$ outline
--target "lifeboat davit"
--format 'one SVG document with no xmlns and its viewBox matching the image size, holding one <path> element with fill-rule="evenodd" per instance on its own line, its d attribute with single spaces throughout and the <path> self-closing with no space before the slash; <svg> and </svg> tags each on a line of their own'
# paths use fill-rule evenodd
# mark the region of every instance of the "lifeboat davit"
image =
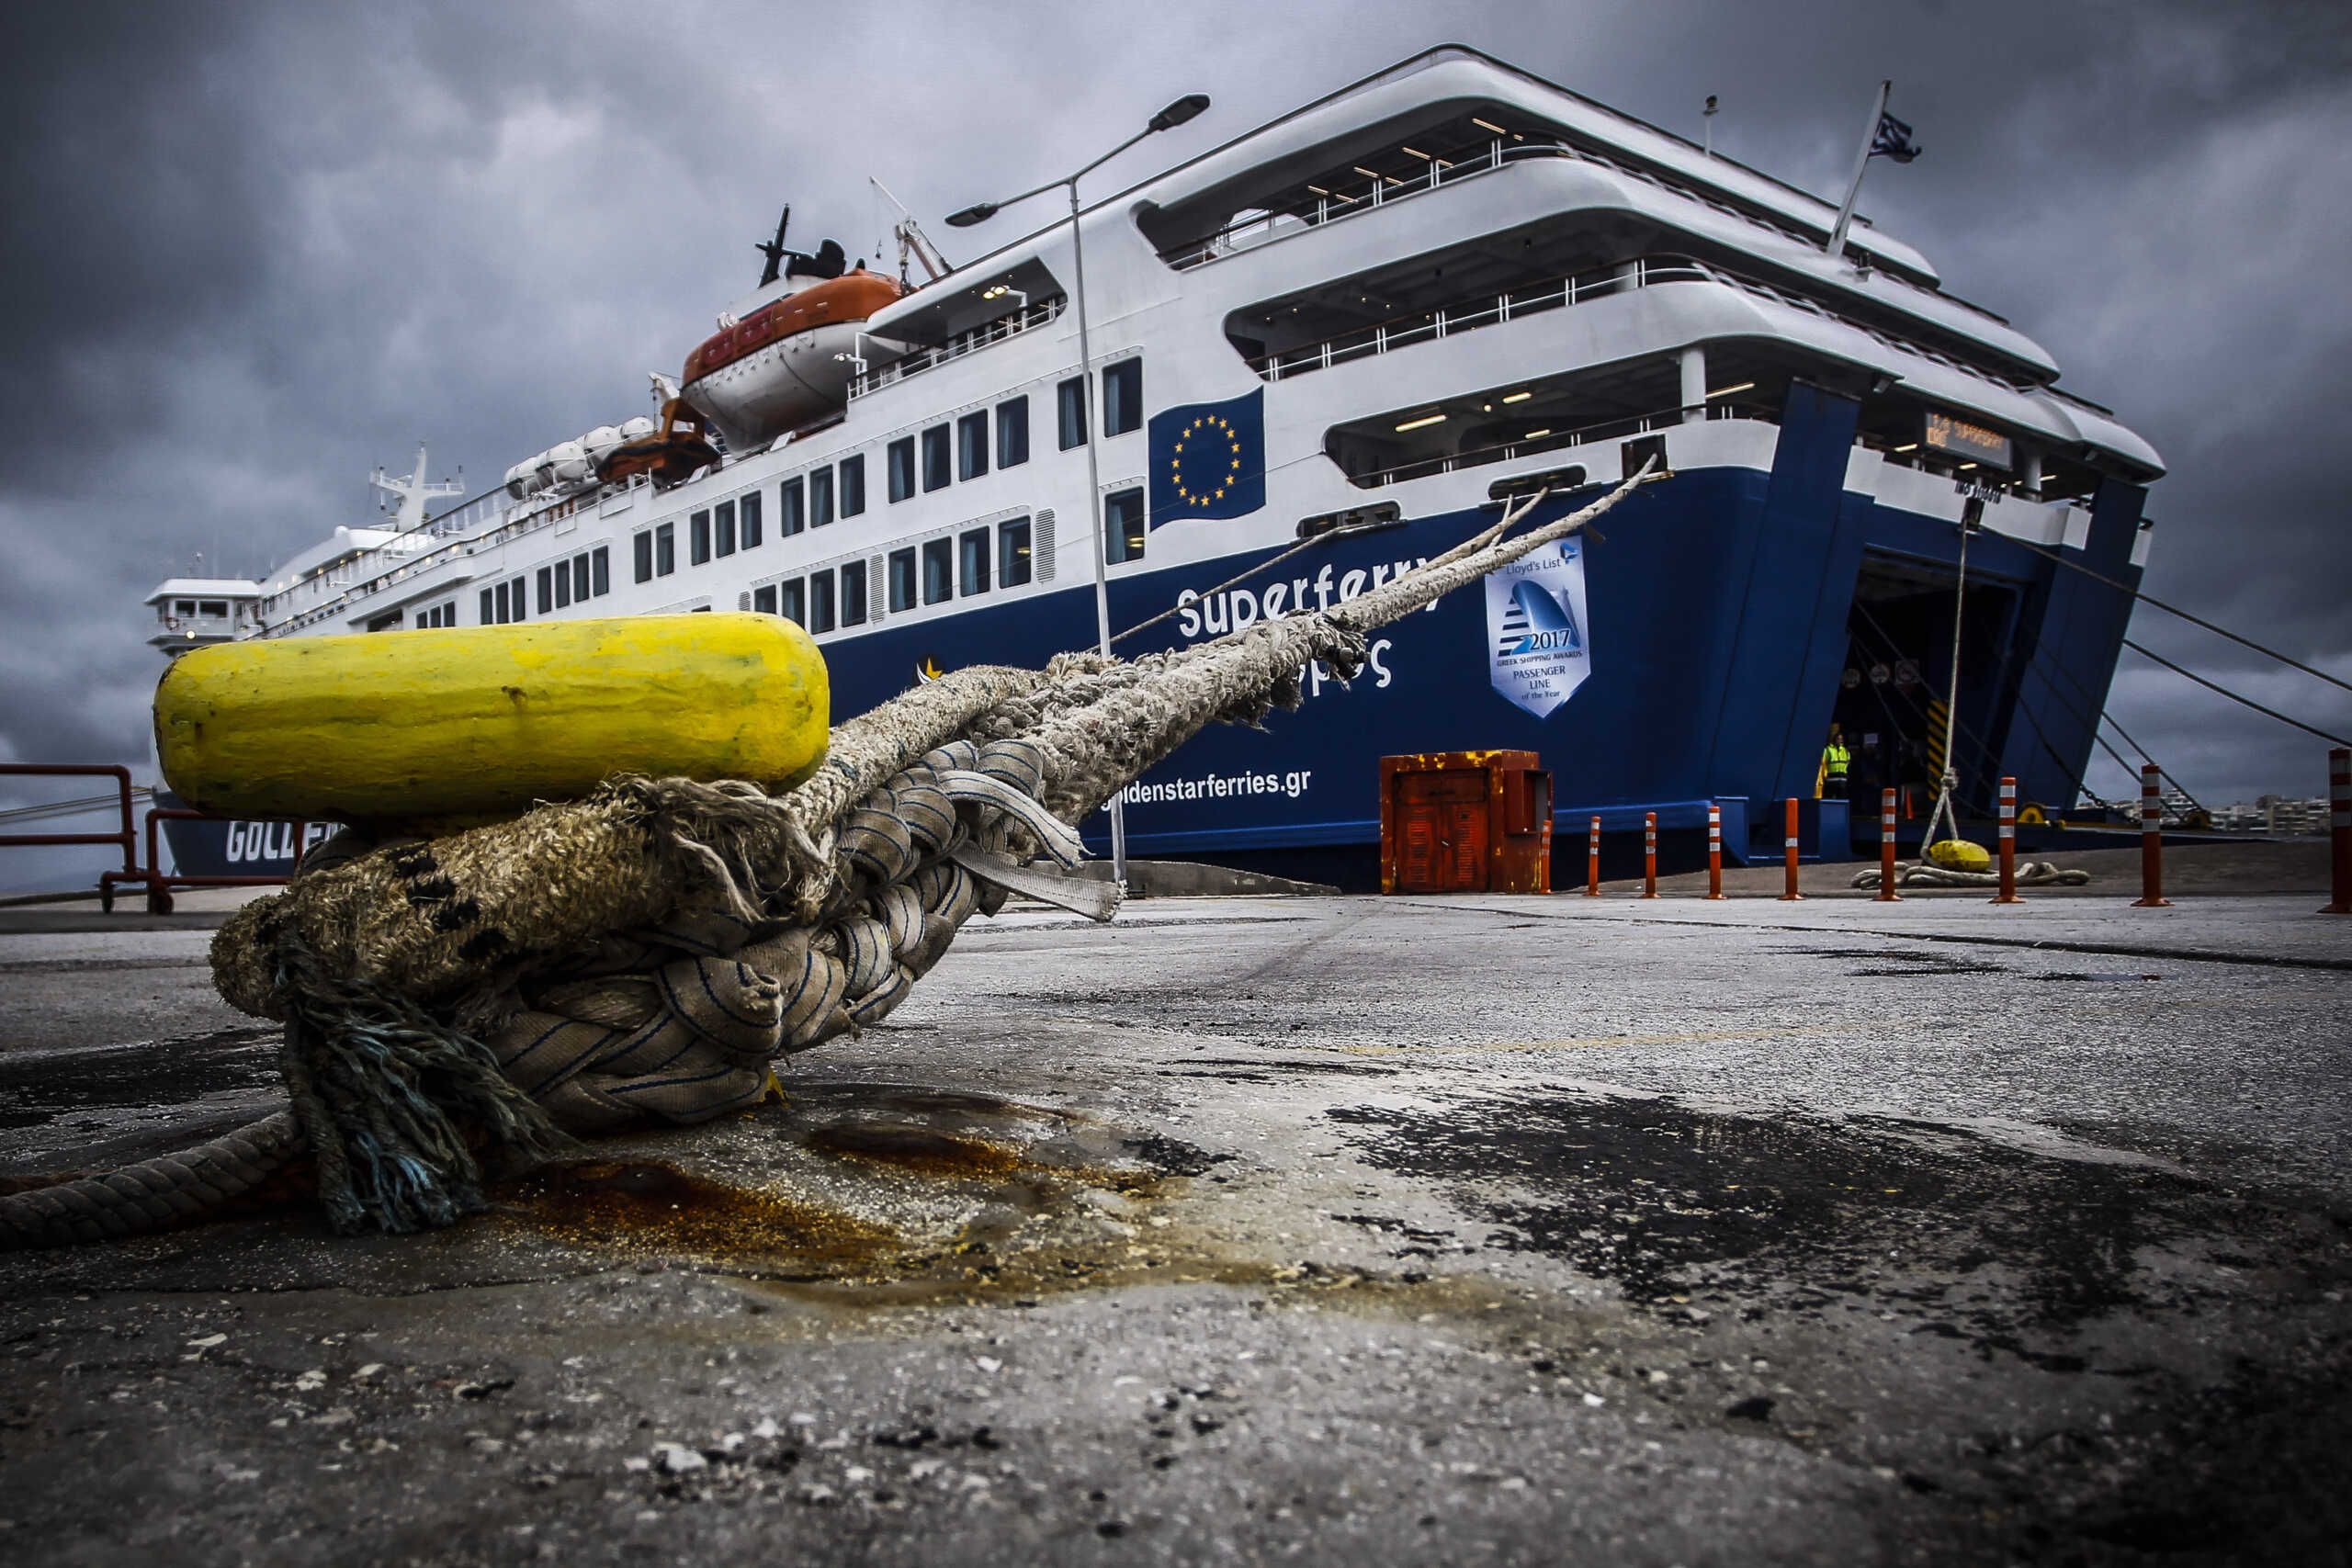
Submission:
<svg viewBox="0 0 2352 1568">
<path fill-rule="evenodd" d="M 845 406 L 858 335 L 866 321 L 905 293 L 898 280 L 860 267 L 841 271 L 841 248 L 829 242 L 818 257 L 793 257 L 812 270 L 787 273 L 785 291 L 710 336 L 687 357 L 682 378 L 682 397 L 715 424 L 731 450 L 747 452 L 783 433 L 824 418 Z M 897 357 L 869 340 L 864 354 L 870 367 L 881 359 Z"/>
</svg>

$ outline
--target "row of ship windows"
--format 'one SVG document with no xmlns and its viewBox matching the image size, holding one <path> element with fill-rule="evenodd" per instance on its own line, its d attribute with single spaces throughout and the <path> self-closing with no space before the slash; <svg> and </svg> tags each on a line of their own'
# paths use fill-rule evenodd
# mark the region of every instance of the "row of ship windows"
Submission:
<svg viewBox="0 0 2352 1568">
<path fill-rule="evenodd" d="M 888 443 L 884 451 L 887 500 L 895 503 L 989 473 L 1029 461 L 1029 399 L 1025 394 Z M 865 454 L 859 453 L 781 482 L 778 491 L 778 533 L 787 537 L 865 512 L 866 504 Z M 755 491 L 689 514 L 687 564 L 697 565 L 763 544 L 763 494 Z M 1138 430 L 1143 423 L 1141 361 L 1137 356 L 1108 366 L 1102 370 L 1105 434 L 1116 435 Z M 1084 378 L 1069 378 L 1057 388 L 1057 437 L 1063 451 L 1082 446 L 1088 437 Z M 676 570 L 669 524 L 635 536 L 636 581 L 643 582 Z"/>
<path fill-rule="evenodd" d="M 890 610 L 899 611 L 952 598 L 949 540 L 942 537 L 920 547 L 924 563 L 921 599 L 916 598 L 915 546 L 891 552 Z M 1105 559 L 1114 565 L 1144 558 L 1147 530 L 1144 491 L 1138 486 L 1114 492 L 1105 498 Z M 757 523 L 747 525 L 751 532 L 741 535 L 730 503 L 720 503 L 715 535 L 699 513 L 689 523 L 690 560 L 695 565 L 729 553 L 758 544 Z M 634 536 L 634 580 L 640 584 L 676 572 L 675 524 L 665 523 Z M 1001 541 L 1019 540 L 1001 544 L 997 586 L 1011 588 L 1029 583 L 1029 518 L 997 525 Z M 962 534 L 966 562 L 961 576 L 963 594 L 985 592 L 989 587 L 985 544 L 989 530 L 984 526 Z M 862 624 L 865 588 L 862 565 L 855 599 L 861 608 L 852 616 L 844 607 L 840 626 Z M 832 624 L 816 626 L 812 610 L 811 630 L 834 630 Z M 754 603 L 771 613 L 789 613 Z"/>
<path fill-rule="evenodd" d="M 888 607 L 893 613 L 986 593 L 993 587 L 1012 588 L 1030 583 L 1034 571 L 1032 519 L 1023 516 L 891 551 L 884 559 Z M 816 635 L 863 624 L 868 619 L 866 562 L 854 561 L 752 590 L 752 609 L 789 618 Z"/>
<path fill-rule="evenodd" d="M 537 569 L 536 575 L 537 613 L 542 615 L 611 592 L 610 547 L 599 547 Z M 480 591 L 480 625 L 507 624 L 528 619 L 531 610 L 531 579 L 520 576 Z M 420 616 L 418 625 L 454 625 L 454 603 L 437 608 L 450 617 L 435 623 Z"/>
</svg>

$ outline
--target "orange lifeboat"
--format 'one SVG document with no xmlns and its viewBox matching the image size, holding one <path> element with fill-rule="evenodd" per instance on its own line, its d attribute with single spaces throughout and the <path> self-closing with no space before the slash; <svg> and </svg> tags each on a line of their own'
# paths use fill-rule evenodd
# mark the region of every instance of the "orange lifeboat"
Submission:
<svg viewBox="0 0 2352 1568">
<path fill-rule="evenodd" d="M 794 259 L 820 265 L 828 258 L 838 275 L 792 273 L 785 277 L 787 291 L 750 311 L 701 344 L 687 358 L 682 378 L 682 398 L 715 425 L 732 450 L 747 451 L 787 431 L 826 417 L 845 406 L 857 336 L 867 320 L 906 292 L 896 279 L 859 267 L 839 272 L 839 247 L 828 243 L 829 257 Z"/>
<path fill-rule="evenodd" d="M 684 406 L 682 397 L 664 400 L 658 430 L 608 449 L 596 462 L 596 478 L 607 485 L 624 483 L 639 473 L 648 476 L 656 486 L 664 488 L 684 481 L 699 468 L 718 462 L 718 454 L 707 438 L 695 412 Z"/>
</svg>

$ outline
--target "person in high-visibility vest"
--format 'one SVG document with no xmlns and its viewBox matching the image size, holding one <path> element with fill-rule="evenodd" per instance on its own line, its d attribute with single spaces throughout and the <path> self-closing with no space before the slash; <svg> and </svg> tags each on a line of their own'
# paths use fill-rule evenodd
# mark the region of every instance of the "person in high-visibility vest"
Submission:
<svg viewBox="0 0 2352 1568">
<path fill-rule="evenodd" d="M 1820 795 L 1823 799 L 1847 799 L 1851 755 L 1843 739 L 1841 727 L 1834 721 L 1822 757 Z"/>
</svg>

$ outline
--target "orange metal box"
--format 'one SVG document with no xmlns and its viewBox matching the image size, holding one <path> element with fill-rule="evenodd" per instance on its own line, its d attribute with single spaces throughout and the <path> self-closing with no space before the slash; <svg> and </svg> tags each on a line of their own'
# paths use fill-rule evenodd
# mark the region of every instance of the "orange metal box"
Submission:
<svg viewBox="0 0 2352 1568">
<path fill-rule="evenodd" d="M 1384 893 L 1548 892 L 1553 806 L 1551 778 L 1530 750 L 1490 750 L 1386 757 L 1381 762 L 1382 886 Z"/>
</svg>

